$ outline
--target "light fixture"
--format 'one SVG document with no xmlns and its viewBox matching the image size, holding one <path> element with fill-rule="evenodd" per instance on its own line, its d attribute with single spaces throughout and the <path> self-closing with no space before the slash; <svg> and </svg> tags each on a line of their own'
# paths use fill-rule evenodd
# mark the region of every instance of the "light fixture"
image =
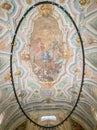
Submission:
<svg viewBox="0 0 97 130">
<path fill-rule="evenodd" d="M 52 115 L 53 116 L 43 116 L 41 117 L 41 121 L 45 121 L 48 120 L 52 121 L 56 121 L 56 116 Z"/>
</svg>

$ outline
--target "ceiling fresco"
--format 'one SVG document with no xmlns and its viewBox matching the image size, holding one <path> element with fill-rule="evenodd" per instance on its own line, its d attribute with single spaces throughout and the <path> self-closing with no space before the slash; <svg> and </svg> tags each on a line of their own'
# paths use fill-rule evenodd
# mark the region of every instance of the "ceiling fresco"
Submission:
<svg viewBox="0 0 97 130">
<path fill-rule="evenodd" d="M 27 113 L 31 116 L 31 111 L 43 110 L 48 111 L 52 113 L 52 109 L 57 110 L 61 109 L 65 110 L 66 114 L 70 112 L 76 101 L 79 91 L 81 83 L 83 61 L 82 56 L 81 43 L 75 28 L 72 22 L 68 16 L 58 8 L 52 5 L 47 4 L 41 5 L 34 9 L 29 12 L 23 20 L 18 30 L 14 45 L 14 50 L 13 54 L 10 53 L 11 48 L 12 44 L 12 40 L 19 21 L 27 10 L 34 4 L 41 0 L 2 0 L 0 3 L 0 116 L 4 115 L 3 116 L 3 123 L 0 124 L 3 129 L 9 130 L 16 121 L 25 119 L 16 101 L 14 94 L 10 76 L 10 55 L 14 55 L 13 56 L 13 73 L 15 86 L 16 90 L 19 100 L 25 111 Z M 65 8 L 70 14 L 74 20 L 82 36 L 85 53 L 85 76 L 83 88 L 81 94 L 79 103 L 73 115 L 74 119 L 78 120 L 78 124 L 82 124 L 83 128 L 87 130 L 93 130 L 97 123 L 95 118 L 95 114 L 97 110 L 97 0 L 49 0 L 55 2 L 59 4 Z M 82 130 L 81 125 L 79 129 L 73 128 L 75 130 Z M 95 112 L 91 111 L 95 109 Z"/>
</svg>

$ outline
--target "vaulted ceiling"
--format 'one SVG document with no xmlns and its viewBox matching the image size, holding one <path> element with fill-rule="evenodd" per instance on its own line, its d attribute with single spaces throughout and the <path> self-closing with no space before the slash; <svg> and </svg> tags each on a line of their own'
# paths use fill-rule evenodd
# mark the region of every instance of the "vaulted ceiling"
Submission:
<svg viewBox="0 0 97 130">
<path fill-rule="evenodd" d="M 40 5 L 29 12 L 23 20 L 19 28 L 15 39 L 13 53 L 10 52 L 13 44 L 12 42 L 15 31 L 18 25 L 19 21 L 23 16 L 26 11 L 35 3 L 39 2 L 39 0 L 2 0 L 0 3 L 0 113 L 0 117 L 4 121 L 1 121 L 1 127 L 5 130 L 9 130 L 19 123 L 24 121 L 26 119 L 19 108 L 13 90 L 10 74 L 10 55 L 13 55 L 13 59 L 12 61 L 14 82 L 19 101 L 22 106 L 24 110 L 31 118 L 35 120 L 39 117 L 50 115 L 55 115 L 58 119 L 54 125 L 58 123 L 63 120 L 62 113 L 63 111 L 65 117 L 72 109 L 77 99 L 81 84 L 83 61 L 81 43 L 79 37 L 75 28 L 72 22 L 68 16 L 61 10 L 55 6 L 48 4 Z M 78 28 L 82 38 L 84 47 L 85 55 L 85 75 L 83 87 L 80 97 L 80 100 L 78 104 L 76 109 L 72 115 L 73 120 L 74 119 L 86 129 L 89 130 L 93 130 L 97 123 L 97 70 L 97 0 L 49 0 L 57 3 L 66 9 L 70 14 L 74 20 Z M 39 110 L 41 114 L 38 115 Z M 34 111 L 35 115 L 32 115 Z M 41 112 L 44 110 L 45 112 Z"/>
</svg>

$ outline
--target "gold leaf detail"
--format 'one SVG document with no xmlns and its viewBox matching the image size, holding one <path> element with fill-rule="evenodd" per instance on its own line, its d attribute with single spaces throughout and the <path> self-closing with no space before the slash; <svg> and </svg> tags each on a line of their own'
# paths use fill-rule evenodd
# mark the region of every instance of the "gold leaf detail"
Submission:
<svg viewBox="0 0 97 130">
<path fill-rule="evenodd" d="M 77 92 L 76 91 L 72 91 L 73 94 L 77 94 Z"/>
<path fill-rule="evenodd" d="M 60 0 L 60 3 L 64 3 L 66 1 L 64 0 Z"/>
<path fill-rule="evenodd" d="M 80 69 L 76 67 L 74 69 L 75 74 L 76 73 L 80 72 Z"/>
<path fill-rule="evenodd" d="M 62 91 L 60 90 L 62 89 L 57 89 L 58 92 Z"/>
<path fill-rule="evenodd" d="M 72 52 L 68 49 L 67 48 L 64 52 L 64 58 L 69 58 L 73 56 Z"/>
<path fill-rule="evenodd" d="M 47 17 L 51 15 L 52 15 L 53 11 L 53 7 L 51 5 L 45 4 L 41 6 L 40 5 L 39 12 L 42 16 Z"/>
<path fill-rule="evenodd" d="M 26 60 L 24 61 L 30 60 L 30 55 L 28 54 L 22 54 L 21 58 L 23 59 L 21 60 Z"/>
<path fill-rule="evenodd" d="M 51 102 L 49 98 L 47 98 L 46 101 L 47 104 L 50 104 Z"/>
<path fill-rule="evenodd" d="M 78 37 L 76 40 L 79 45 L 80 43 L 80 39 Z"/>
<path fill-rule="evenodd" d="M 38 90 L 35 90 L 35 93 L 38 93 Z"/>
<path fill-rule="evenodd" d="M 0 50 L 2 50 L 6 48 L 4 44 L 2 42 L 0 45 Z"/>
<path fill-rule="evenodd" d="M 23 97 L 24 95 L 24 93 L 20 93 L 19 96 L 19 97 Z"/>
<path fill-rule="evenodd" d="M 81 5 L 85 5 L 89 3 L 91 1 L 89 0 L 79 0 L 79 2 Z"/>
<path fill-rule="evenodd" d="M 5 81 L 9 81 L 10 79 L 10 74 L 8 72 L 7 75 L 6 73 L 4 77 Z"/>
<path fill-rule="evenodd" d="M 12 102 L 16 101 L 16 98 L 13 98 L 9 101 Z"/>
<path fill-rule="evenodd" d="M 87 77 L 90 77 L 92 74 L 92 72 L 87 70 L 85 73 L 86 78 Z"/>
<path fill-rule="evenodd" d="M 8 3 L 3 3 L 2 6 L 3 9 L 10 10 L 11 9 L 11 5 Z"/>
<path fill-rule="evenodd" d="M 21 75 L 21 71 L 19 70 L 18 69 L 15 73 L 15 76 L 20 76 Z"/>
<path fill-rule="evenodd" d="M 90 44 L 94 43 L 93 42 L 93 39 L 89 39 L 88 42 Z"/>
<path fill-rule="evenodd" d="M 53 83 L 51 82 L 44 82 L 42 83 L 43 87 L 50 88 L 52 87 Z"/>
<path fill-rule="evenodd" d="M 84 98 L 84 95 L 82 94 L 79 96 L 82 98 Z"/>
<path fill-rule="evenodd" d="M 31 4 L 32 2 L 32 0 L 26 0 L 27 5 L 28 4 Z"/>
</svg>

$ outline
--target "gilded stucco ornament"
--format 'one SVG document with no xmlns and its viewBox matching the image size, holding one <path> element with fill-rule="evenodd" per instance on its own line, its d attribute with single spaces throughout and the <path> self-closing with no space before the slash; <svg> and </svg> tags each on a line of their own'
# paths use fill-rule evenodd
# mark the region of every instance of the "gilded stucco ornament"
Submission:
<svg viewBox="0 0 97 130">
<path fill-rule="evenodd" d="M 92 72 L 87 70 L 85 73 L 85 75 L 87 78 L 92 76 Z"/>
<path fill-rule="evenodd" d="M 6 75 L 5 73 L 4 79 L 6 82 L 10 80 L 10 74 L 8 72 Z"/>
<path fill-rule="evenodd" d="M 19 70 L 18 69 L 15 73 L 15 76 L 20 76 L 21 75 L 21 71 Z"/>
<path fill-rule="evenodd" d="M 89 39 L 88 42 L 88 44 L 92 44 L 93 43 L 93 39 Z"/>
<path fill-rule="evenodd" d="M 65 50 L 64 51 L 64 58 L 67 58 L 65 59 L 70 58 L 73 56 L 73 55 L 71 51 L 72 50 L 67 49 Z"/>
<path fill-rule="evenodd" d="M 23 97 L 24 95 L 24 93 L 20 93 L 19 96 L 19 97 Z"/>
<path fill-rule="evenodd" d="M 12 102 L 16 101 L 16 98 L 14 97 L 10 99 L 10 102 Z"/>
<path fill-rule="evenodd" d="M 11 4 L 10 4 L 6 2 L 7 3 L 4 3 L 0 6 L 4 9 L 9 10 L 11 9 Z"/>
<path fill-rule="evenodd" d="M 50 88 L 53 86 L 53 82 L 48 82 L 50 81 L 46 82 L 40 82 L 40 83 L 43 87 Z"/>
<path fill-rule="evenodd" d="M 9 32 L 11 30 L 11 26 L 12 25 L 8 24 L 7 23 L 6 28 Z"/>
<path fill-rule="evenodd" d="M 72 93 L 76 95 L 77 93 L 77 92 L 73 90 Z"/>
<path fill-rule="evenodd" d="M 14 97 L 10 99 L 10 102 L 13 102 L 17 99 Z M 21 93 L 17 96 L 19 97 L 23 97 L 24 95 L 24 93 Z"/>
<path fill-rule="evenodd" d="M 59 3 L 64 3 L 66 1 L 64 0 L 58 0 L 61 2 Z"/>
<path fill-rule="evenodd" d="M 6 46 L 2 43 L 0 43 L 0 50 L 2 50 L 6 48 Z"/>
<path fill-rule="evenodd" d="M 76 41 L 79 45 L 80 43 L 80 39 L 78 38 L 76 38 Z"/>
<path fill-rule="evenodd" d="M 30 59 L 30 55 L 28 54 L 22 54 L 21 59 L 25 61 L 31 60 Z"/>
<path fill-rule="evenodd" d="M 72 94 L 77 95 L 78 93 L 78 92 L 73 90 L 72 93 Z M 82 94 L 79 96 L 82 98 L 84 98 L 84 95 Z"/>
<path fill-rule="evenodd" d="M 74 70 L 75 73 L 79 73 L 80 71 L 81 70 L 77 67 L 75 67 Z"/>
<path fill-rule="evenodd" d="M 15 47 L 16 47 L 17 43 L 16 42 L 13 44 L 14 43 L 9 43 L 9 45 L 13 45 Z"/>
<path fill-rule="evenodd" d="M 46 101 L 47 104 L 50 104 L 51 102 L 50 98 L 47 98 Z"/>
<path fill-rule="evenodd" d="M 32 0 L 26 0 L 27 5 L 28 4 L 31 4 L 32 2 Z"/>
<path fill-rule="evenodd" d="M 53 11 L 53 7 L 52 6 L 48 4 L 43 4 L 45 5 L 41 5 L 39 9 L 39 12 L 42 16 L 47 17 L 51 15 L 52 15 Z"/>
<path fill-rule="evenodd" d="M 85 5 L 89 3 L 91 1 L 89 0 L 79 0 L 79 2 L 81 5 Z"/>
</svg>

